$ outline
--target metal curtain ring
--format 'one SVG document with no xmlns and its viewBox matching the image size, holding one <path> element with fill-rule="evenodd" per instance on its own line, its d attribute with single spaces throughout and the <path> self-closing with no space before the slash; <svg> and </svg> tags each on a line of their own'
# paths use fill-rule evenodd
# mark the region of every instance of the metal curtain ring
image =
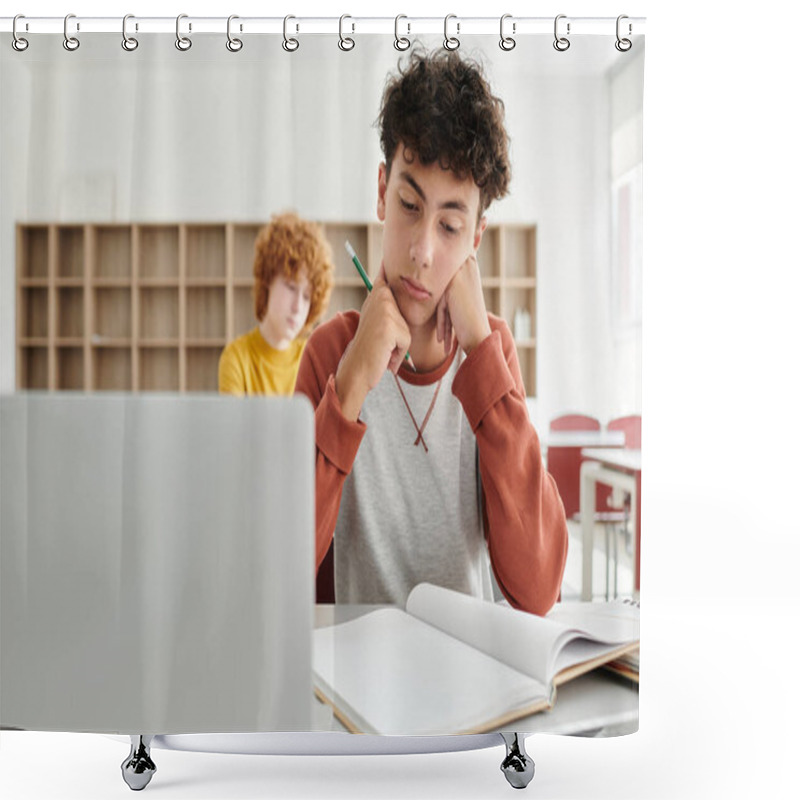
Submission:
<svg viewBox="0 0 800 800">
<path fill-rule="evenodd" d="M 283 41 L 282 46 L 285 51 L 289 52 L 293 52 L 299 48 L 299 41 L 295 38 L 291 38 L 287 36 L 287 21 L 296 19 L 293 15 L 288 15 L 284 17 L 283 30 Z"/>
<path fill-rule="evenodd" d="M 501 17 L 500 24 L 500 39 L 499 46 L 502 50 L 507 51 L 513 50 L 516 45 L 515 39 L 504 35 L 504 26 L 505 20 L 511 18 L 512 14 L 505 14 Z M 515 23 L 512 23 L 512 32 L 516 33 L 516 27 Z"/>
<path fill-rule="evenodd" d="M 121 45 L 124 50 L 131 52 L 137 49 L 139 44 L 136 38 L 128 36 L 127 31 L 127 21 L 134 18 L 133 14 L 128 14 L 123 17 L 122 30 L 122 40 Z"/>
<path fill-rule="evenodd" d="M 571 42 L 565 37 L 560 37 L 558 31 L 558 24 L 560 19 L 567 19 L 566 15 L 560 14 L 555 17 L 554 28 L 554 34 L 555 40 L 553 44 L 554 48 L 560 52 L 563 52 L 569 49 Z M 570 23 L 567 21 L 567 36 L 570 32 Z"/>
<path fill-rule="evenodd" d="M 620 33 L 620 24 L 623 19 L 628 19 L 628 15 L 621 15 L 617 18 L 616 25 L 616 37 L 615 48 L 621 52 L 626 52 L 631 49 L 632 43 L 630 39 L 626 38 L 621 38 Z M 632 27 L 630 23 L 628 25 L 628 30 L 629 36 L 632 31 Z"/>
<path fill-rule="evenodd" d="M 394 46 L 397 51 L 404 51 L 408 49 L 410 45 L 410 41 L 408 38 L 399 36 L 399 21 L 402 19 L 407 19 L 407 15 L 398 15 L 395 19 L 395 37 Z M 407 32 L 410 33 L 410 24 L 407 22 Z"/>
<path fill-rule="evenodd" d="M 349 51 L 353 49 L 355 45 L 355 41 L 350 37 L 343 37 L 343 23 L 345 19 L 352 19 L 351 15 L 345 14 L 340 17 L 339 22 L 339 39 L 338 46 L 343 51 Z M 352 23 L 352 32 L 355 32 L 355 23 Z"/>
<path fill-rule="evenodd" d="M 240 18 L 236 15 L 232 15 L 228 17 L 227 26 L 227 37 L 226 48 L 231 52 L 237 52 L 241 50 L 243 46 L 242 40 L 231 36 L 231 21 Z"/>
<path fill-rule="evenodd" d="M 68 35 L 68 20 L 77 16 L 74 14 L 66 14 L 64 21 L 64 39 L 63 46 L 67 51 L 76 51 L 80 45 L 80 41 L 76 38 Z M 76 29 L 79 30 L 79 25 Z"/>
<path fill-rule="evenodd" d="M 190 49 L 192 45 L 191 39 L 181 35 L 180 28 L 180 23 L 182 19 L 188 18 L 188 14 L 179 14 L 176 20 L 176 38 L 175 47 L 181 51 L 186 51 Z M 189 29 L 191 32 L 191 23 Z"/>
<path fill-rule="evenodd" d="M 460 40 L 456 37 L 450 37 L 448 34 L 448 24 L 450 19 L 456 18 L 456 14 L 449 14 L 445 17 L 444 26 L 444 36 L 445 36 L 443 44 L 444 48 L 451 51 L 458 49 L 460 45 Z M 456 33 L 460 33 L 460 23 L 456 22 Z"/>
<path fill-rule="evenodd" d="M 29 43 L 27 39 L 20 37 L 17 31 L 17 20 L 26 18 L 22 14 L 14 16 L 13 20 L 12 29 L 12 46 L 15 51 L 20 52 L 26 50 L 29 45 Z"/>
</svg>

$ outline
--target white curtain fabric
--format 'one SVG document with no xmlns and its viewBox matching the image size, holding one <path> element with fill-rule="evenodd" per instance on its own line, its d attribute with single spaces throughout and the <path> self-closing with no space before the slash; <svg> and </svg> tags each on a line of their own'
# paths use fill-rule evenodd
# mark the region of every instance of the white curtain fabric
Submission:
<svg viewBox="0 0 800 800">
<path fill-rule="evenodd" d="M 280 550 L 280 537 L 261 538 L 263 516 L 294 501 L 289 488 L 274 475 L 275 459 L 260 460 L 259 450 L 281 447 L 289 459 L 296 444 L 258 404 L 229 406 L 217 398 L 197 399 L 198 416 L 189 428 L 148 421 L 147 400 L 97 398 L 96 447 L 85 451 L 86 460 L 112 459 L 98 486 L 50 459 L 48 436 L 61 436 L 38 423 L 38 402 L 7 398 L 3 419 L 3 688 L 14 679 L 23 690 L 0 697 L 3 725 L 48 730 L 109 730 L 107 708 L 115 707 L 113 730 L 142 733 L 298 730 L 317 726 L 310 703 L 310 640 L 296 630 L 310 631 L 311 572 L 298 604 L 269 594 L 295 559 L 311 561 L 312 535 L 302 547 Z M 305 36 L 297 53 L 284 53 L 278 37 L 247 37 L 241 53 L 228 53 L 222 36 L 196 36 L 190 51 L 177 52 L 172 33 L 142 37 L 135 53 L 124 52 L 117 34 L 82 35 L 79 51 L 65 52 L 60 35 L 37 35 L 23 54 L 1 47 L 0 393 L 15 392 L 15 226 L 22 223 L 262 222 L 286 208 L 321 222 L 375 222 L 378 166 L 382 158 L 375 123 L 386 78 L 401 58 L 387 36 L 359 36 L 353 52 L 340 52 L 336 36 Z M 528 404 L 538 429 L 563 410 L 580 410 L 604 420 L 641 410 L 641 328 L 621 342 L 613 319 L 612 188 L 620 163 L 629 168 L 641 161 L 642 56 L 616 52 L 613 36 L 576 39 L 567 53 L 556 52 L 549 37 L 527 37 L 511 52 L 500 51 L 496 35 L 462 41 L 461 52 L 482 61 L 495 91 L 505 101 L 513 170 L 510 196 L 490 208 L 489 222 L 537 225 L 537 396 Z M 175 497 L 202 498 L 205 492 L 181 482 L 200 457 L 208 459 L 208 495 L 230 490 L 230 504 L 219 519 L 167 509 L 165 518 L 153 519 L 145 511 L 168 483 Z M 107 530 L 96 547 L 96 530 L 79 530 L 75 540 L 59 536 L 60 523 L 90 503 L 93 493 L 103 497 L 96 523 Z M 221 423 L 203 418 L 207 403 L 224 410 L 220 441 L 247 442 L 247 449 L 213 456 L 193 439 Z M 65 602 L 55 617 L 40 604 L 42 584 Z M 278 659 L 278 641 L 292 642 L 299 660 Z M 200 663 L 213 669 L 225 693 L 192 668 Z M 100 670 L 90 677 L 84 669 L 93 647 Z M 226 524 L 237 537 L 218 539 L 212 532 Z M 123 618 L 139 624 L 132 635 L 118 624 Z M 214 593 L 204 594 L 203 580 L 216 581 Z M 237 465 L 238 490 L 226 470 Z M 311 464 L 312 438 L 301 445 Z M 297 522 L 276 519 L 277 530 Z M 421 43 L 439 48 L 440 36 Z"/>
</svg>

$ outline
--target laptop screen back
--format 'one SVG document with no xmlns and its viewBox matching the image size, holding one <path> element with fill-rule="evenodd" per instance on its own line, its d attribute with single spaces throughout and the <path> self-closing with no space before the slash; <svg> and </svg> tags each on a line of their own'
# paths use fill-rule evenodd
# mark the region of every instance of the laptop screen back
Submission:
<svg viewBox="0 0 800 800">
<path fill-rule="evenodd" d="M 314 557 L 314 445 L 312 408 L 304 398 L 233 398 L 210 395 L 88 394 L 16 394 L 0 398 L 0 725 L 25 729 L 139 733 L 305 730 L 310 728 Z"/>
</svg>

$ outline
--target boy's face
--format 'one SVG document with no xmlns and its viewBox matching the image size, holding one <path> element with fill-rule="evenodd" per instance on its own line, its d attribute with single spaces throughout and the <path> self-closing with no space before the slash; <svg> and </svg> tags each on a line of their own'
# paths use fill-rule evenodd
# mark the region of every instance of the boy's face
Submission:
<svg viewBox="0 0 800 800">
<path fill-rule="evenodd" d="M 385 163 L 380 164 L 377 212 L 380 220 L 384 222 L 383 263 L 387 281 L 403 316 L 411 328 L 426 325 L 434 318 L 437 306 L 450 282 L 469 255 L 477 251 L 486 222 L 485 217 L 478 220 L 480 193 L 472 178 L 460 179 L 451 171 L 442 169 L 437 162 L 423 167 L 416 158 L 410 163 L 404 158 L 402 143 L 396 151 L 388 180 Z"/>
<path fill-rule="evenodd" d="M 309 314 L 312 288 L 307 276 L 306 268 L 302 266 L 295 277 L 280 274 L 275 277 L 270 287 L 266 315 L 266 325 L 275 342 L 289 342 L 297 336 L 306 323 Z"/>
</svg>

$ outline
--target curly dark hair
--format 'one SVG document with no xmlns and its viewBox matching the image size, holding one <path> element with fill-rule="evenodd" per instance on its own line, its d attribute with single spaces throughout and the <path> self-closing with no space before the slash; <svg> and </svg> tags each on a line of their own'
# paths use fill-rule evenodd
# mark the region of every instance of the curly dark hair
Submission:
<svg viewBox="0 0 800 800">
<path fill-rule="evenodd" d="M 398 64 L 399 75 L 389 77 L 385 87 L 379 117 L 380 139 L 388 173 L 398 146 L 402 144 L 404 158 L 410 161 L 416 156 L 424 166 L 436 162 L 444 169 L 450 169 L 460 178 L 471 177 L 480 190 L 480 214 L 484 212 L 493 201 L 507 194 L 510 177 L 508 150 L 509 138 L 504 125 L 504 105 L 501 99 L 493 95 L 479 63 L 461 57 L 457 52 L 444 50 L 428 53 L 420 49 L 414 49 L 405 68 Z"/>
<path fill-rule="evenodd" d="M 294 279 L 304 267 L 311 287 L 311 302 L 306 324 L 297 336 L 306 337 L 327 308 L 333 286 L 334 265 L 331 249 L 322 229 L 318 224 L 301 218 L 294 211 L 273 216 L 259 232 L 256 240 L 253 266 L 254 284 L 254 308 L 256 317 L 260 322 L 266 313 L 269 299 L 269 290 L 275 278 L 279 275 Z"/>
</svg>

